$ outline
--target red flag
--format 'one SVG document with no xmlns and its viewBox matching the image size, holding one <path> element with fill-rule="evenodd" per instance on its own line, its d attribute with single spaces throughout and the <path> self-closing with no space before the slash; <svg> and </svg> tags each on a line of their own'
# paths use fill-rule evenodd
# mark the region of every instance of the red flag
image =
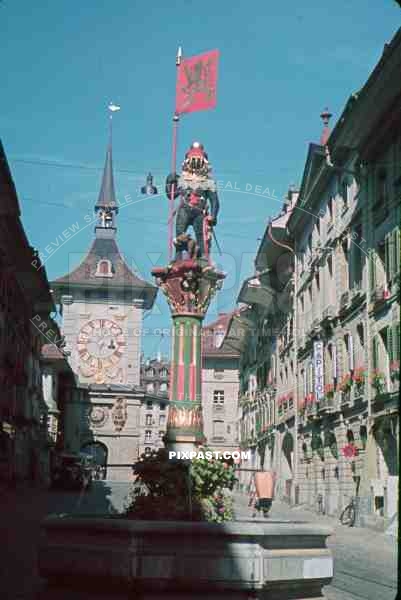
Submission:
<svg viewBox="0 0 401 600">
<path fill-rule="evenodd" d="M 214 50 L 204 54 L 182 60 L 178 68 L 176 92 L 176 113 L 179 114 L 202 110 L 207 110 L 216 106 L 217 70 L 217 66 L 219 54 L 219 50 Z"/>
</svg>

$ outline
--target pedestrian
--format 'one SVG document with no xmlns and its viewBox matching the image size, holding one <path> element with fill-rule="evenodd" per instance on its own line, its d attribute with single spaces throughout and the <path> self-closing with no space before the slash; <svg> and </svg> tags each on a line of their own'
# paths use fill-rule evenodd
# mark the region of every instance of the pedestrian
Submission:
<svg viewBox="0 0 401 600">
<path fill-rule="evenodd" d="M 269 514 L 274 496 L 274 488 L 276 477 L 275 471 L 259 471 L 254 474 L 253 480 L 254 484 L 253 502 L 254 510 L 252 517 L 256 518 L 256 512 L 262 511 L 265 518 L 267 518 Z"/>
</svg>

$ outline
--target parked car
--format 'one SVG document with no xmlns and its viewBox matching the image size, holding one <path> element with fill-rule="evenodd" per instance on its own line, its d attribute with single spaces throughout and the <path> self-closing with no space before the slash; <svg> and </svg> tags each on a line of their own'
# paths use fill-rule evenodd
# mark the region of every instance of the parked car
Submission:
<svg viewBox="0 0 401 600">
<path fill-rule="evenodd" d="M 52 487 L 66 489 L 76 489 L 89 488 L 92 482 L 94 466 L 92 457 L 84 454 L 73 454 L 63 453 L 56 455 L 52 472 Z"/>
</svg>

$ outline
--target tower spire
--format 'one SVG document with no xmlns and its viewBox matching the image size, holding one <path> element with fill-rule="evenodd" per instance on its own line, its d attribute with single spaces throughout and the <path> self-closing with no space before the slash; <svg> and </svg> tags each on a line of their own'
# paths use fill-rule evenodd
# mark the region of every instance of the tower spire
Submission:
<svg viewBox="0 0 401 600">
<path fill-rule="evenodd" d="M 109 138 L 107 150 L 100 191 L 95 207 L 95 212 L 97 216 L 97 222 L 95 230 L 97 236 L 104 236 L 104 229 L 109 230 L 107 237 L 114 234 L 116 229 L 115 222 L 115 217 L 118 213 L 118 208 L 116 200 L 113 171 L 112 148 L 112 113 L 121 108 L 111 103 L 108 107 L 110 111 L 109 124 Z"/>
</svg>

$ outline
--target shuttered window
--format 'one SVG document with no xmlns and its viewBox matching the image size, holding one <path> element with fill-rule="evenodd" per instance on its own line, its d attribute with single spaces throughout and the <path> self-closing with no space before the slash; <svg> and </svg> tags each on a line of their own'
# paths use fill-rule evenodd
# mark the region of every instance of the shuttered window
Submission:
<svg viewBox="0 0 401 600">
<path fill-rule="evenodd" d="M 370 284 L 370 288 L 372 292 L 375 290 L 376 284 L 376 256 L 374 251 L 372 250 L 369 255 L 369 266 Z"/>
<path fill-rule="evenodd" d="M 394 255 L 393 251 L 392 244 L 393 233 L 391 232 L 385 236 L 385 266 L 386 278 L 387 282 L 392 279 L 393 269 L 393 263 Z"/>
<path fill-rule="evenodd" d="M 379 367 L 379 341 L 377 335 L 373 338 L 372 345 L 372 357 L 373 369 L 378 369 Z"/>
<path fill-rule="evenodd" d="M 391 325 L 388 325 L 386 329 L 385 346 L 386 346 L 387 354 L 388 358 L 390 362 L 393 360 L 393 329 Z"/>
<path fill-rule="evenodd" d="M 401 232 L 399 228 L 396 228 L 393 232 L 393 269 L 394 267 L 393 275 L 397 275 L 400 271 L 401 255 Z"/>
<path fill-rule="evenodd" d="M 399 361 L 400 359 L 400 333 L 401 335 L 400 327 L 400 323 L 396 323 L 398 324 L 393 325 L 392 340 L 392 360 L 395 361 Z"/>
</svg>

